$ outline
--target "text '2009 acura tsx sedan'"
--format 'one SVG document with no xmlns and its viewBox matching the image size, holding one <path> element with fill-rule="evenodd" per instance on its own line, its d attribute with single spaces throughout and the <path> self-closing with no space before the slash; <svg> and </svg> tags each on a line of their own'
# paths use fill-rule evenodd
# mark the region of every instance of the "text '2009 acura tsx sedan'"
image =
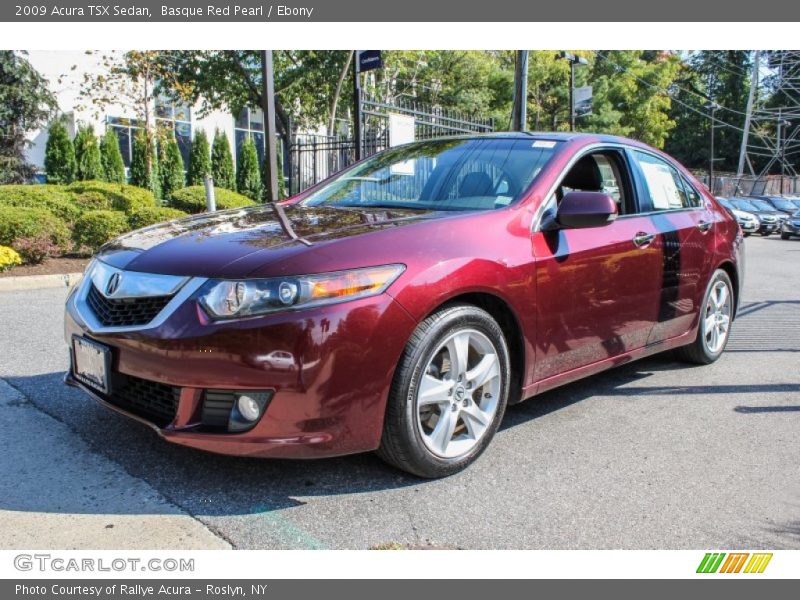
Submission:
<svg viewBox="0 0 800 600">
<path fill-rule="evenodd" d="M 712 363 L 724 352 L 742 285 L 743 243 L 738 224 L 686 170 L 664 154 L 635 141 L 600 135 L 514 133 L 415 142 L 376 154 L 285 203 L 204 214 L 132 232 L 103 246 L 67 303 L 65 332 L 72 359 L 66 379 L 108 406 L 154 427 L 165 440 L 206 451 L 245 456 L 311 458 L 375 450 L 389 463 L 423 477 L 446 476 L 473 462 L 493 439 L 507 406 L 559 385 L 650 354 L 676 348 L 689 362 Z"/>
</svg>

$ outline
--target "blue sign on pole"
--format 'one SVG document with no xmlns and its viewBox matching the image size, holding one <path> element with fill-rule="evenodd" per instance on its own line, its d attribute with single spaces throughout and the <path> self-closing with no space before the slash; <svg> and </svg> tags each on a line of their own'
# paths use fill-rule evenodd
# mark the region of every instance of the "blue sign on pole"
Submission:
<svg viewBox="0 0 800 600">
<path fill-rule="evenodd" d="M 358 61 L 359 71 L 363 72 L 382 67 L 382 55 L 380 50 L 366 50 L 358 52 Z"/>
</svg>

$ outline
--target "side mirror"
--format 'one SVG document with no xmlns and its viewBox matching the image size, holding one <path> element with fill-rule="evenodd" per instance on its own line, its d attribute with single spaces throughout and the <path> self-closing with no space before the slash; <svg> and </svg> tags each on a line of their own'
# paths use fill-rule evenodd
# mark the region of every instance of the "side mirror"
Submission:
<svg viewBox="0 0 800 600">
<path fill-rule="evenodd" d="M 603 192 L 586 192 L 577 191 L 567 193 L 562 199 L 559 205 L 556 217 L 557 224 L 563 228 L 586 228 L 606 225 L 614 221 L 618 215 L 617 204 L 611 196 Z"/>
</svg>

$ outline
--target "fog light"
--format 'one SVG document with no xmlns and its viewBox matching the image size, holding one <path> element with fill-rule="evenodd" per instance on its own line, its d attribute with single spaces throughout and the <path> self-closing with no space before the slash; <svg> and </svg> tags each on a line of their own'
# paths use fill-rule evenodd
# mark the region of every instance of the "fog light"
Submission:
<svg viewBox="0 0 800 600">
<path fill-rule="evenodd" d="M 246 395 L 242 395 L 238 397 L 237 404 L 238 411 L 244 419 L 250 422 L 253 422 L 259 419 L 261 415 L 261 407 L 257 400 L 250 396 Z"/>
</svg>

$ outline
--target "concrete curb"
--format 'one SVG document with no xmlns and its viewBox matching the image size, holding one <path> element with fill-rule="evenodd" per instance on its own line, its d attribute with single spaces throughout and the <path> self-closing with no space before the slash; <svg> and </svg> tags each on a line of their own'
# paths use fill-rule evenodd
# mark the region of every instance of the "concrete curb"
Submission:
<svg viewBox="0 0 800 600">
<path fill-rule="evenodd" d="M 0 292 L 65 287 L 69 288 L 77 284 L 82 279 L 82 273 L 76 272 L 75 273 L 40 275 L 36 275 L 9 277 L 0 278 Z"/>
</svg>

